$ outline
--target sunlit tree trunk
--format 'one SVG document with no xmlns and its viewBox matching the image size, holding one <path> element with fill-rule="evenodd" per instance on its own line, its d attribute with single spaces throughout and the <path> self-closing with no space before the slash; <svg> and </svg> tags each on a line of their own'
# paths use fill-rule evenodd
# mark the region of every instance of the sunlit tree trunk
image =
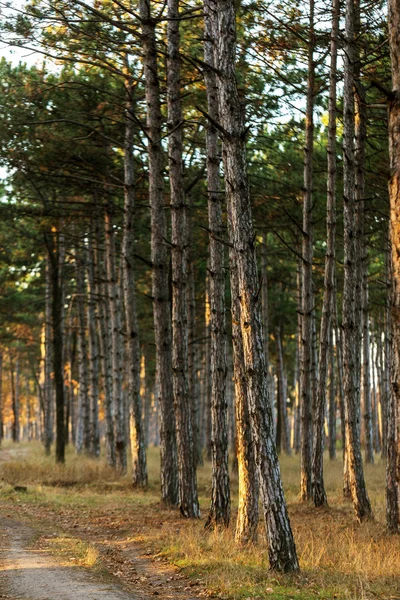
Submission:
<svg viewBox="0 0 400 600">
<path fill-rule="evenodd" d="M 346 0 L 345 44 L 344 53 L 344 131 L 343 154 L 344 186 L 344 280 L 342 317 L 343 321 L 343 357 L 344 373 L 343 382 L 345 406 L 346 436 L 346 450 L 348 463 L 350 487 L 355 513 L 359 521 L 372 516 L 372 512 L 365 484 L 362 460 L 360 438 L 360 399 L 359 378 L 357 370 L 359 363 L 356 353 L 361 350 L 357 344 L 358 338 L 357 333 L 355 296 L 354 290 L 357 285 L 356 280 L 361 271 L 357 268 L 356 251 L 355 192 L 354 119 L 355 115 L 354 104 L 354 95 L 355 73 L 357 56 L 355 44 L 355 5 L 354 0 Z"/>
<path fill-rule="evenodd" d="M 164 161 L 161 142 L 162 136 L 162 122 L 155 28 L 155 22 L 152 18 L 151 7 L 151 0 L 139 0 L 139 9 L 142 22 L 142 35 L 146 106 L 146 125 L 149 138 L 148 149 L 149 171 L 149 194 L 151 217 L 152 291 L 156 352 L 156 370 L 158 397 L 158 402 L 160 409 L 161 496 L 162 500 L 166 505 L 178 505 L 177 455 L 173 398 L 171 309 L 169 293 L 169 259 L 165 241 L 167 236 L 165 209 L 163 193 L 164 189 L 163 175 Z"/>
<path fill-rule="evenodd" d="M 391 317 L 392 340 L 391 381 L 392 385 L 391 394 L 388 399 L 388 430 L 386 484 L 386 513 L 388 529 L 392 532 L 400 532 L 400 39 L 399 35 L 400 27 L 400 0 L 389 0 L 389 37 L 392 73 L 392 91 L 389 104 L 389 144 L 390 166 L 389 192 L 390 206 L 391 275 L 392 292 Z"/>
<path fill-rule="evenodd" d="M 168 0 L 167 49 L 167 84 L 169 167 L 171 204 L 172 280 L 172 320 L 173 342 L 172 360 L 178 460 L 179 502 L 182 515 L 195 518 L 200 516 L 198 500 L 195 458 L 193 444 L 192 421 L 188 384 L 188 315 L 187 296 L 188 278 L 187 265 L 188 239 L 187 206 L 184 189 L 183 178 L 183 126 L 180 92 L 181 76 L 180 39 L 179 0 Z"/>
<path fill-rule="evenodd" d="M 250 418 L 249 405 L 243 350 L 243 344 L 240 323 L 240 304 L 237 269 L 235 265 L 233 257 L 231 257 L 230 279 L 231 293 L 232 335 L 235 396 L 236 441 L 237 449 L 239 491 L 238 489 L 238 510 L 235 539 L 238 544 L 245 545 L 256 541 L 259 518 L 259 483 Z M 229 254 L 233 254 L 232 249 Z"/>
<path fill-rule="evenodd" d="M 267 367 L 265 363 L 257 261 L 254 243 L 254 233 L 251 210 L 250 192 L 247 173 L 244 112 L 239 98 L 235 75 L 236 31 L 235 5 L 233 0 L 220 0 L 213 8 L 212 14 L 218 17 L 218 47 L 216 64 L 217 70 L 218 106 L 223 143 L 223 154 L 229 235 L 232 246 L 231 266 L 237 266 L 238 294 L 240 301 L 240 327 L 242 336 L 245 379 L 248 393 L 250 420 L 261 489 L 267 534 L 270 569 L 282 571 L 297 571 L 299 567 L 292 533 L 286 507 L 277 455 L 273 437 L 273 424 L 267 384 Z"/>
<path fill-rule="evenodd" d="M 210 309 L 211 359 L 211 430 L 212 480 L 211 506 L 206 526 L 211 527 L 228 527 L 230 518 L 230 493 L 228 445 L 228 434 L 226 384 L 227 369 L 226 352 L 225 288 L 224 259 L 224 248 L 220 240 L 224 235 L 224 225 L 222 215 L 223 197 L 220 192 L 218 132 L 213 123 L 209 121 L 206 133 L 208 202 L 209 238 L 209 272 Z M 215 47 L 218 39 L 217 24 L 211 13 L 215 8 L 212 1 L 205 0 L 204 7 L 205 38 L 204 43 L 204 59 L 208 66 L 204 72 L 207 96 L 208 113 L 213 122 L 218 122 L 218 98 L 215 71 Z"/>
</svg>

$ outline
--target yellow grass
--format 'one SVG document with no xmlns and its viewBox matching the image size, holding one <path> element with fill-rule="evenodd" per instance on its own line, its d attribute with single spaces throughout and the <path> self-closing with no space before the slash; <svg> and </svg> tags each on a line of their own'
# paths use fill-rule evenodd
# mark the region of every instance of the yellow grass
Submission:
<svg viewBox="0 0 400 600">
<path fill-rule="evenodd" d="M 208 533 L 204 532 L 204 519 L 207 513 L 211 488 L 211 465 L 207 464 L 199 469 L 199 492 L 203 517 L 201 521 L 189 522 L 181 518 L 177 512 L 164 509 L 159 504 L 159 457 L 157 449 L 149 448 L 150 483 L 147 492 L 131 490 L 129 475 L 121 477 L 106 466 L 103 459 L 98 461 L 76 456 L 70 449 L 65 466 L 54 466 L 54 458 L 44 457 L 40 445 L 31 443 L 29 453 L 22 458 L 1 465 L 1 473 L 5 486 L 3 492 L 10 494 L 10 486 L 28 485 L 29 490 L 25 502 L 37 505 L 67 506 L 78 513 L 91 507 L 100 515 L 110 510 L 121 523 L 120 533 L 132 539 L 136 538 L 184 569 L 190 576 L 201 580 L 208 589 L 222 598 L 240 600 L 272 597 L 276 600 L 310 600 L 318 598 L 345 600 L 400 599 L 400 536 L 388 536 L 385 529 L 385 503 L 384 492 L 385 468 L 382 461 L 366 468 L 366 479 L 375 517 L 374 521 L 359 525 L 355 520 L 351 505 L 342 499 L 342 466 L 340 457 L 334 462 L 326 461 L 325 468 L 329 508 L 317 510 L 311 505 L 298 502 L 299 461 L 297 457 L 282 457 L 281 461 L 285 490 L 301 566 L 301 574 L 297 576 L 278 576 L 268 572 L 268 557 L 263 524 L 259 528 L 259 541 L 255 547 L 237 548 L 234 542 L 234 525 L 237 502 L 237 479 L 232 477 L 232 524 L 229 531 Z"/>
</svg>

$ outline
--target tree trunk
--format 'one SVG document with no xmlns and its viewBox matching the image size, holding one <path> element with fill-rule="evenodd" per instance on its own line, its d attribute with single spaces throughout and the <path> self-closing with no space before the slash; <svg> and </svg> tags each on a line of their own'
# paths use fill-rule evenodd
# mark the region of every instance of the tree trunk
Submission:
<svg viewBox="0 0 400 600">
<path fill-rule="evenodd" d="M 77 426 L 76 449 L 79 454 L 84 450 L 88 454 L 90 451 L 90 442 L 91 438 L 90 425 L 89 375 L 88 370 L 87 331 L 86 291 L 84 250 L 77 246 L 76 249 L 76 283 L 78 322 L 78 364 L 79 382 L 78 403 Z"/>
<path fill-rule="evenodd" d="M 20 412 L 19 389 L 19 362 L 18 358 L 14 361 L 10 354 L 10 372 L 11 388 L 12 410 L 12 414 L 13 418 L 12 423 L 12 440 L 15 444 L 20 441 Z"/>
<path fill-rule="evenodd" d="M 52 349 L 51 330 L 52 332 L 51 317 L 52 302 L 51 293 L 51 264 L 47 256 L 45 271 L 45 324 L 44 347 L 44 444 L 46 456 L 50 454 L 51 446 L 53 439 L 53 382 L 51 377 L 52 371 Z"/>
<path fill-rule="evenodd" d="M 223 196 L 220 194 L 218 133 L 213 123 L 208 122 L 206 134 L 208 203 L 209 241 L 209 272 L 211 355 L 211 422 L 212 488 L 211 505 L 206 527 L 228 527 L 230 518 L 230 493 L 228 443 L 228 432 L 226 386 L 227 367 L 226 350 L 225 286 L 224 263 L 224 247 L 218 239 L 222 239 L 224 235 L 224 225 L 222 215 Z M 204 72 L 207 96 L 208 113 L 214 122 L 218 122 L 218 97 L 216 84 L 214 50 L 218 37 L 215 20 L 210 12 L 214 9 L 212 1 L 204 0 L 204 20 L 205 26 L 204 59 L 208 66 Z"/>
<path fill-rule="evenodd" d="M 400 75 L 400 41 L 399 37 L 400 21 L 400 0 L 389 0 L 389 37 L 392 72 L 392 93 L 389 105 L 389 142 L 390 170 L 389 189 L 390 211 L 391 269 L 392 300 L 391 308 L 392 350 L 391 372 L 392 392 L 388 400 L 388 430 L 387 453 L 386 488 L 386 510 L 387 524 L 389 531 L 398 533 L 400 529 L 400 224 Z"/>
<path fill-rule="evenodd" d="M 356 246 L 355 198 L 354 115 L 354 96 L 355 72 L 357 56 L 355 44 L 355 5 L 354 0 L 346 0 L 345 46 L 344 59 L 344 141 L 343 145 L 344 163 L 344 276 L 343 303 L 343 357 L 344 373 L 343 382 L 345 406 L 346 436 L 346 450 L 348 462 L 350 486 L 356 516 L 360 521 L 373 515 L 366 489 L 363 470 L 360 440 L 360 401 L 359 378 L 357 370 L 359 363 L 357 353 L 360 349 L 358 345 L 357 333 L 355 296 L 354 291 L 360 271 L 357 267 Z"/>
<path fill-rule="evenodd" d="M 218 18 L 218 53 L 216 62 L 217 74 L 219 119 L 223 136 L 223 154 L 229 235 L 232 246 L 231 267 L 237 266 L 237 294 L 240 299 L 240 325 L 243 346 L 244 372 L 248 393 L 250 420 L 261 489 L 267 534 L 270 569 L 284 571 L 297 571 L 299 567 L 284 497 L 279 465 L 273 438 L 273 424 L 267 384 L 267 369 L 263 348 L 263 336 L 257 263 L 255 250 L 249 185 L 247 176 L 244 111 L 239 98 L 235 75 L 236 31 L 235 5 L 233 0 L 220 0 L 213 8 L 212 15 Z"/>
<path fill-rule="evenodd" d="M 277 361 L 278 396 L 277 401 L 277 410 L 278 414 L 276 435 L 277 443 L 278 452 L 281 446 L 287 455 L 291 455 L 290 437 L 290 433 L 287 410 L 287 384 L 285 378 L 282 345 L 282 326 L 276 329 L 275 337 L 276 341 Z M 279 440 L 280 444 L 278 444 L 278 434 L 279 436 Z"/>
<path fill-rule="evenodd" d="M 53 352 L 53 363 L 55 386 L 56 410 L 56 463 L 65 463 L 65 441 L 64 406 L 64 380 L 63 357 L 62 316 L 63 281 L 59 274 L 60 265 L 59 256 L 59 233 L 56 231 L 54 235 L 46 236 L 46 244 L 50 262 L 52 305 L 52 330 Z"/>
<path fill-rule="evenodd" d="M 374 451 L 377 453 L 381 452 L 381 440 L 379 422 L 378 406 L 379 390 L 379 386 L 377 383 L 377 375 L 379 374 L 377 360 L 377 339 L 379 334 L 375 331 L 374 324 L 371 322 L 371 328 L 373 332 L 373 341 L 371 349 L 371 362 L 372 384 L 372 403 L 373 407 L 372 412 L 374 445 Z"/>
<path fill-rule="evenodd" d="M 98 299 L 98 320 L 97 325 L 99 336 L 100 357 L 102 366 L 102 370 L 104 394 L 105 431 L 106 453 L 107 464 L 115 469 L 116 466 L 116 455 L 114 425 L 113 388 L 112 363 L 112 335 L 110 329 L 110 319 L 109 304 L 107 295 L 106 278 L 106 272 L 104 264 L 104 254 L 100 249 L 104 239 L 101 233 L 100 219 L 96 218 L 95 237 L 96 241 L 95 250 L 95 285 L 96 295 Z"/>
<path fill-rule="evenodd" d="M 329 352 L 329 369 L 328 376 L 329 380 L 328 413 L 329 448 L 329 456 L 330 460 L 336 460 L 336 397 L 334 356 L 333 335 L 333 330 L 331 330 L 331 340 Z"/>
<path fill-rule="evenodd" d="M 87 255 L 86 260 L 88 283 L 88 312 L 87 316 L 89 327 L 88 326 L 89 340 L 89 369 L 90 391 L 90 453 L 95 457 L 99 457 L 100 451 L 99 412 L 98 408 L 99 396 L 99 378 L 100 374 L 99 363 L 99 347 L 97 327 L 98 299 L 96 295 L 95 276 L 95 267 L 94 262 L 95 258 L 93 244 L 93 220 L 91 220 L 88 241 Z"/>
<path fill-rule="evenodd" d="M 142 24 L 142 34 L 146 105 L 147 133 L 149 137 L 148 149 L 149 171 L 149 193 L 151 216 L 152 290 L 156 353 L 156 370 L 158 397 L 158 403 L 160 410 L 161 493 L 162 501 L 167 505 L 178 505 L 178 494 L 177 459 L 174 406 L 173 401 L 172 359 L 171 310 L 169 292 L 169 260 L 165 242 L 167 234 L 163 189 L 163 178 L 164 162 L 161 142 L 162 136 L 161 126 L 162 122 L 155 30 L 156 23 L 152 18 L 150 7 L 151 0 L 139 0 L 139 7 Z"/>
<path fill-rule="evenodd" d="M 123 371 L 124 369 L 123 346 L 121 334 L 122 329 L 121 316 L 121 308 L 120 287 L 118 283 L 118 276 L 116 264 L 115 247 L 115 237 L 112 216 L 110 212 L 106 210 L 105 219 L 106 257 L 107 285 L 111 331 L 112 351 L 112 393 L 114 405 L 115 433 L 116 465 L 118 470 L 123 473 L 127 470 L 127 443 L 125 425 L 125 413 L 124 398 L 122 388 Z"/>
<path fill-rule="evenodd" d="M 296 343 L 296 364 L 295 368 L 296 372 L 295 381 L 294 433 L 294 448 L 295 454 L 299 454 L 301 450 L 301 409 L 300 386 L 300 373 L 302 361 L 301 355 L 302 355 L 301 333 L 302 321 L 301 309 L 302 297 L 302 275 L 301 262 L 298 260 L 297 271 L 297 320 Z"/>
<path fill-rule="evenodd" d="M 312 388 L 313 332 L 313 320 L 314 304 L 312 274 L 313 246 L 312 218 L 313 186 L 313 149 L 314 127 L 313 121 L 315 88 L 314 57 L 314 0 L 310 0 L 309 7 L 308 75 L 307 86 L 305 149 L 304 166 L 303 224 L 302 255 L 303 260 L 302 269 L 302 353 L 300 387 L 302 433 L 301 442 L 301 476 L 300 497 L 303 501 L 312 498 Z"/>
<path fill-rule="evenodd" d="M 123 225 L 122 268 L 126 329 L 128 368 L 128 383 L 132 469 L 132 480 L 133 486 L 146 486 L 148 481 L 145 444 L 142 417 L 142 403 L 140 395 L 140 351 L 136 301 L 135 282 L 133 261 L 134 257 L 134 233 L 133 228 L 135 204 L 133 143 L 134 133 L 134 111 L 130 79 L 126 81 L 127 95 L 124 158 L 124 220 Z"/>
<path fill-rule="evenodd" d="M 316 507 L 328 504 L 324 485 L 323 473 L 324 427 L 326 408 L 327 375 L 329 351 L 332 347 L 332 318 L 334 297 L 335 271 L 336 210 L 336 96 L 337 74 L 337 50 L 339 27 L 339 17 L 340 5 L 339 0 L 332 0 L 332 22 L 330 50 L 331 54 L 329 106 L 328 147 L 327 216 L 326 220 L 327 234 L 327 249 L 325 259 L 324 291 L 321 324 L 319 354 L 318 382 L 313 425 L 312 493 L 314 503 Z M 330 384 L 333 386 L 333 377 Z"/>
<path fill-rule="evenodd" d="M 235 395 L 235 409 L 238 475 L 239 486 L 238 495 L 238 510 L 235 539 L 238 544 L 245 545 L 256 541 L 259 518 L 259 483 L 250 418 L 248 393 L 247 389 L 243 350 L 243 344 L 240 323 L 240 304 L 237 269 L 232 256 L 230 272 L 231 297 L 232 330 L 233 360 Z"/>
<path fill-rule="evenodd" d="M 197 491 L 196 468 L 193 444 L 192 421 L 188 384 L 188 317 L 187 294 L 188 279 L 187 266 L 188 239 L 187 206 L 184 193 L 183 174 L 183 125 L 180 94 L 181 71 L 180 44 L 179 0 L 168 0 L 167 49 L 167 83 L 169 167 L 171 195 L 172 255 L 172 315 L 173 347 L 172 362 L 177 441 L 179 494 L 180 509 L 183 516 L 196 518 L 200 516 Z"/>
</svg>

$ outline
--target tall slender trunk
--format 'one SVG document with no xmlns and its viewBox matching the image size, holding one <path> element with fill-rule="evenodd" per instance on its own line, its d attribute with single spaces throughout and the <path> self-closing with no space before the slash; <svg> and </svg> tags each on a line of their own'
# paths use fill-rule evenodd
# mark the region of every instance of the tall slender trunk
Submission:
<svg viewBox="0 0 400 600">
<path fill-rule="evenodd" d="M 78 362 L 79 382 L 78 403 L 77 426 L 76 449 L 79 454 L 83 449 L 88 454 L 90 450 L 90 410 L 89 387 L 88 359 L 87 336 L 87 322 L 86 299 L 85 262 L 83 249 L 78 246 L 76 248 L 76 284 L 78 320 Z"/>
<path fill-rule="evenodd" d="M 282 326 L 277 329 L 275 336 L 277 352 L 277 368 L 278 390 L 278 404 L 277 408 L 278 414 L 278 422 L 276 439 L 278 437 L 279 424 L 280 426 L 280 442 L 283 449 L 287 455 L 291 455 L 290 436 L 290 432 L 287 409 L 287 383 L 285 377 L 282 344 Z M 279 450 L 278 442 L 277 444 L 277 450 Z"/>
<path fill-rule="evenodd" d="M 392 301 L 391 306 L 392 348 L 391 374 L 392 392 L 388 399 L 388 430 L 386 484 L 386 495 L 387 505 L 386 512 L 388 529 L 392 532 L 400 532 L 400 257 L 400 126 L 400 41 L 399 37 L 400 21 L 400 0 L 389 0 L 389 38 L 392 72 L 392 92 L 389 105 L 389 141 L 390 171 L 389 188 L 390 210 L 391 268 Z"/>
<path fill-rule="evenodd" d="M 209 273 L 210 269 L 210 260 L 208 256 L 207 265 L 207 269 L 205 287 L 205 304 L 204 323 L 205 327 L 204 331 L 205 337 L 204 374 L 204 391 L 203 395 L 204 403 L 204 416 L 203 420 L 204 440 L 205 456 L 206 460 L 211 460 L 211 448 L 212 426 L 211 408 L 212 386 L 211 367 L 212 369 L 211 356 L 211 313 L 210 290 L 210 277 Z"/>
<path fill-rule="evenodd" d="M 12 423 L 12 439 L 14 443 L 20 442 L 20 410 L 19 387 L 19 360 L 17 357 L 14 361 L 10 354 L 10 374 L 11 388 L 12 410 L 12 414 L 13 418 Z"/>
<path fill-rule="evenodd" d="M 235 75 L 236 33 L 236 23 L 235 4 L 233 0 L 221 0 L 213 7 L 212 16 L 218 18 L 218 50 L 216 63 L 217 75 L 219 120 L 223 136 L 223 154 L 229 235 L 232 246 L 231 266 L 237 266 L 237 294 L 240 299 L 240 327 L 242 336 L 245 379 L 248 393 L 250 420 L 261 489 L 267 534 L 270 569 L 283 571 L 297 571 L 299 567 L 283 491 L 279 465 L 273 438 L 273 424 L 266 377 L 267 369 L 263 348 L 263 336 L 257 262 L 254 243 L 254 233 L 251 210 L 250 192 L 247 173 L 244 112 L 239 98 Z"/>
<path fill-rule="evenodd" d="M 156 370 L 158 397 L 158 403 L 160 410 L 161 495 L 162 501 L 168 505 L 178 505 L 177 455 L 173 398 L 171 310 L 169 292 L 169 260 L 165 241 L 167 234 L 164 199 L 163 194 L 164 185 L 163 180 L 164 160 L 161 142 L 162 136 L 162 122 L 155 28 L 156 22 L 152 19 L 151 8 L 151 0 L 139 0 L 139 9 L 142 22 L 142 34 L 146 103 L 147 110 L 146 117 L 147 133 L 149 137 L 148 149 L 149 171 L 149 193 L 151 216 L 152 291 L 156 352 Z"/>
<path fill-rule="evenodd" d="M 180 93 L 181 73 L 179 0 L 168 0 L 167 51 L 167 85 L 169 166 L 171 197 L 172 265 L 172 317 L 173 345 L 172 362 L 177 441 L 178 462 L 179 500 L 182 515 L 196 518 L 200 516 L 198 500 L 195 458 L 193 444 L 192 421 L 188 384 L 188 317 L 187 294 L 188 275 L 187 270 L 188 235 L 187 210 L 183 180 L 183 124 Z"/>
<path fill-rule="evenodd" d="M 122 257 L 122 270 L 126 328 L 128 371 L 128 383 L 131 451 L 132 463 L 132 482 L 134 486 L 146 486 L 148 481 L 145 443 L 142 416 L 142 403 L 140 393 L 140 351 L 135 288 L 134 265 L 134 233 L 133 228 L 135 204 L 133 146 L 134 132 L 134 110 L 130 78 L 126 83 L 127 96 L 125 132 L 124 163 L 124 211 Z"/>
<path fill-rule="evenodd" d="M 363 394 L 364 416 L 365 444 L 365 457 L 366 463 L 374 464 L 374 444 L 373 411 L 371 387 L 371 356 L 369 319 L 368 302 L 368 273 L 364 271 L 363 286 L 363 319 L 362 323 L 363 329 L 363 365 L 362 369 L 363 377 Z"/>
<path fill-rule="evenodd" d="M 314 47 L 315 43 L 314 24 L 314 0 L 310 0 L 309 7 L 308 75 L 307 86 L 304 174 L 303 214 L 302 265 L 302 353 L 300 387 L 302 432 L 301 443 L 301 477 L 300 496 L 303 501 L 312 498 L 312 387 L 313 333 L 313 317 L 314 305 L 312 275 L 313 245 L 312 217 L 313 187 L 313 149 L 314 127 L 313 122 L 315 87 Z"/>
<path fill-rule="evenodd" d="M 62 313 L 63 285 L 63 281 L 60 276 L 59 245 L 59 232 L 55 230 L 54 234 L 46 235 L 46 244 L 50 262 L 52 305 L 51 317 L 52 327 L 53 359 L 53 363 L 55 386 L 56 412 L 56 463 L 65 463 L 65 433 L 64 410 L 64 380 L 63 357 Z"/>
<path fill-rule="evenodd" d="M 210 322 L 211 346 L 211 419 L 212 423 L 211 440 L 212 466 L 212 490 L 211 505 L 207 523 L 207 527 L 228 527 L 230 518 L 230 487 L 229 474 L 227 405 L 226 390 L 227 363 L 226 358 L 225 280 L 224 269 L 224 247 L 218 239 L 222 239 L 224 235 L 222 212 L 223 197 L 220 193 L 218 133 L 213 123 L 208 122 L 206 134 L 207 157 L 208 215 L 210 235 L 209 240 Z M 204 5 L 205 40 L 204 45 L 204 59 L 208 66 L 204 72 L 207 96 L 208 113 L 214 122 L 218 122 L 218 98 L 215 71 L 215 49 L 218 34 L 215 20 L 210 13 L 214 8 L 211 1 L 205 0 Z"/>
<path fill-rule="evenodd" d="M 324 290 L 320 337 L 318 375 L 318 383 L 313 426 L 312 494 L 315 506 L 321 506 L 328 503 L 324 486 L 323 471 L 324 429 L 329 351 L 332 346 L 332 321 L 335 281 L 335 250 L 336 228 L 336 115 L 337 56 L 340 4 L 339 0 L 332 0 L 332 24 L 330 49 L 331 53 L 330 76 L 329 109 L 328 143 L 327 215 L 326 219 L 327 237 L 327 249 L 325 259 Z M 330 383 L 333 387 L 333 378 Z"/>
<path fill-rule="evenodd" d="M 89 369 L 90 391 L 90 453 L 97 458 L 100 454 L 99 408 L 98 407 L 99 397 L 99 378 L 100 374 L 99 363 L 99 345 L 97 327 L 98 299 L 96 296 L 95 275 L 95 256 L 93 244 L 94 244 L 94 223 L 91 218 L 86 260 L 88 284 L 88 304 L 87 311 L 89 342 Z"/>
<path fill-rule="evenodd" d="M 115 235 L 113 225 L 113 220 L 110 211 L 106 211 L 105 218 L 106 260 L 107 284 L 110 321 L 111 329 L 112 353 L 112 390 L 114 406 L 116 462 L 118 471 L 125 472 L 127 467 L 127 443 L 125 427 L 125 413 L 124 398 L 122 388 L 122 379 L 124 366 L 123 351 L 123 346 L 121 334 L 122 329 L 121 316 L 121 302 L 115 251 Z"/>
<path fill-rule="evenodd" d="M 361 274 L 357 266 L 356 254 L 355 189 L 355 160 L 354 151 L 355 123 L 354 98 L 355 72 L 357 57 L 355 42 L 355 0 L 346 0 L 346 10 L 344 60 L 344 141 L 343 146 L 344 172 L 344 258 L 343 321 L 343 355 L 344 375 L 343 382 L 345 405 L 346 435 L 346 450 L 348 462 L 350 486 L 353 503 L 356 515 L 359 521 L 372 516 L 372 512 L 365 484 L 362 460 L 360 438 L 360 396 L 357 352 L 360 352 L 357 333 L 355 296 L 354 292 L 357 276 Z"/>
<path fill-rule="evenodd" d="M 376 381 L 378 372 L 377 360 L 377 334 L 373 322 L 371 322 L 371 328 L 373 333 L 372 337 L 371 358 L 372 387 L 372 412 L 373 434 L 374 451 L 378 454 L 381 450 L 381 443 L 378 408 L 379 386 Z"/>
<path fill-rule="evenodd" d="M 391 286 L 391 251 L 389 239 L 390 239 L 390 230 L 386 246 L 385 259 L 387 292 L 386 297 L 383 330 L 382 381 L 383 393 L 381 399 L 382 427 L 382 437 L 383 441 L 382 448 L 382 456 L 387 457 L 388 440 L 389 414 L 389 403 L 394 400 L 391 397 L 392 392 L 391 387 L 391 367 L 393 358 L 391 348 L 393 342 L 391 328 L 391 306 L 392 302 L 391 293 L 392 295 Z"/>
<path fill-rule="evenodd" d="M 366 452 L 366 463 L 374 463 L 372 428 L 372 416 L 370 374 L 370 347 L 368 293 L 368 253 L 365 234 L 365 170 L 367 127 L 367 114 L 365 90 L 360 78 L 361 67 L 359 50 L 356 44 L 357 62 L 355 68 L 355 162 L 355 218 L 356 240 L 356 260 L 357 276 L 355 280 L 356 287 L 354 294 L 356 307 L 357 345 L 362 351 L 363 361 L 361 370 L 361 352 L 356 352 L 358 376 L 363 378 L 362 385 L 364 413 L 365 444 Z M 356 36 L 359 36 L 361 26 L 360 19 L 360 7 L 359 0 L 356 1 Z"/>
<path fill-rule="evenodd" d="M 336 460 L 336 415 L 337 411 L 336 404 L 335 369 L 335 363 L 333 339 L 333 328 L 331 331 L 331 339 L 329 353 L 328 377 L 329 381 L 328 411 L 328 420 L 329 442 L 329 456 L 330 460 Z"/>
<path fill-rule="evenodd" d="M 45 320 L 44 343 L 44 441 L 45 453 L 49 456 L 53 440 L 53 384 L 51 376 L 52 372 L 52 346 L 51 333 L 52 329 L 51 322 L 51 309 L 52 305 L 51 290 L 51 264 L 47 256 L 45 270 Z"/>
<path fill-rule="evenodd" d="M 249 404 L 243 349 L 243 343 L 240 324 L 240 305 L 238 276 L 233 257 L 231 257 L 230 279 L 231 291 L 232 335 L 235 396 L 235 411 L 239 490 L 238 491 L 238 510 L 235 539 L 238 544 L 245 545 L 256 541 L 259 518 L 259 484 L 249 410 Z"/>
<path fill-rule="evenodd" d="M 297 266 L 297 320 L 296 343 L 296 373 L 295 388 L 294 439 L 294 448 L 295 454 L 299 454 L 301 450 L 301 409 L 300 386 L 300 382 L 302 359 L 302 346 L 301 339 L 302 317 L 301 313 L 302 305 L 302 264 L 299 259 Z"/>
<path fill-rule="evenodd" d="M 112 335 L 110 329 L 110 320 L 109 305 L 106 286 L 106 275 L 104 263 L 104 253 L 102 249 L 103 238 L 99 219 L 97 217 L 95 227 L 95 288 L 98 301 L 98 313 L 97 325 L 99 336 L 100 359 L 101 359 L 104 396 L 105 430 L 106 452 L 107 465 L 116 468 L 116 456 L 114 423 L 113 390 L 112 361 Z"/>
</svg>

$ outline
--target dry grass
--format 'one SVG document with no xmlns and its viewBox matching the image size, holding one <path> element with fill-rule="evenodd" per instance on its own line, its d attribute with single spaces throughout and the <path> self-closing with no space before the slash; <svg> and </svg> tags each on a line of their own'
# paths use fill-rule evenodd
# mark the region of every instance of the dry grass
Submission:
<svg viewBox="0 0 400 600">
<path fill-rule="evenodd" d="M 341 492 L 342 474 L 341 460 L 326 463 L 326 486 L 330 504 L 328 509 L 315 510 L 312 505 L 298 503 L 299 462 L 297 457 L 282 457 L 281 463 L 287 499 L 302 570 L 299 576 L 275 576 L 268 571 L 268 555 L 262 523 L 259 532 L 259 542 L 255 547 L 237 548 L 234 542 L 234 520 L 236 508 L 237 480 L 233 477 L 232 527 L 226 532 L 205 533 L 204 519 L 197 522 L 184 521 L 175 511 L 164 510 L 159 504 L 158 453 L 154 448 L 149 451 L 150 484 L 148 491 L 132 491 L 129 476 L 119 477 L 102 462 L 76 456 L 70 450 L 65 467 L 55 467 L 53 458 L 45 458 L 39 445 L 31 444 L 29 454 L 0 466 L 4 483 L 3 496 L 16 484 L 30 486 L 24 502 L 33 506 L 53 506 L 55 512 L 62 507 L 83 519 L 95 514 L 99 521 L 109 513 L 113 515 L 116 531 L 130 539 L 135 537 L 157 552 L 166 556 L 190 575 L 202 581 L 209 590 L 223 598 L 240 600 L 272 597 L 276 600 L 311 600 L 317 598 L 351 600 L 384 599 L 400 599 L 400 537 L 388 536 L 385 531 L 384 466 L 382 462 L 366 468 L 367 483 L 376 520 L 360 525 L 355 522 L 351 505 L 343 501 Z M 207 464 L 199 470 L 200 501 L 204 517 L 207 513 L 210 493 L 211 466 Z"/>
</svg>

